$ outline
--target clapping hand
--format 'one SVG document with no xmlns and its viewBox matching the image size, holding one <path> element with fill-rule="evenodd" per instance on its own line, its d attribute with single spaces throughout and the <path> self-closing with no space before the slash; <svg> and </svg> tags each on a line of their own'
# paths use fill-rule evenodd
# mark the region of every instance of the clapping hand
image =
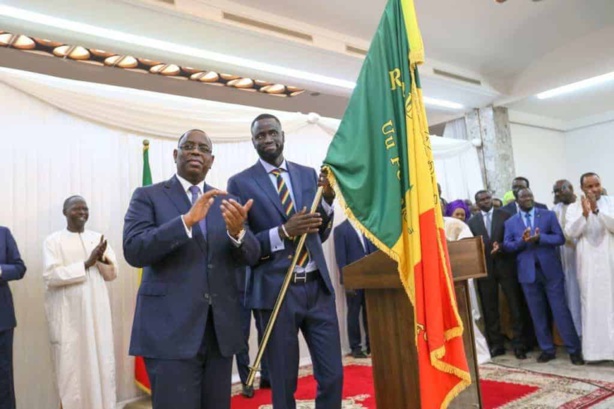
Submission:
<svg viewBox="0 0 614 409">
<path fill-rule="evenodd" d="M 594 213 L 595 212 L 599 209 L 598 208 L 597 202 L 595 196 L 592 192 L 588 192 L 590 193 L 587 193 L 587 197 L 590 209 L 590 211 Z"/>
<path fill-rule="evenodd" d="M 104 235 L 102 235 L 99 243 L 92 251 L 89 257 L 84 263 L 86 269 L 92 267 L 97 261 L 102 262 L 106 264 L 104 256 L 107 246 L 107 242 L 104 238 Z"/>
<path fill-rule="evenodd" d="M 183 217 L 184 222 L 188 228 L 193 228 L 191 227 L 205 218 L 210 208 L 214 201 L 215 196 L 220 195 L 227 194 L 226 192 L 221 190 L 216 189 L 212 189 L 207 191 L 202 195 L 198 198 L 191 208 Z"/>
<path fill-rule="evenodd" d="M 525 242 L 534 243 L 538 242 L 540 238 L 540 229 L 535 227 L 535 231 L 534 235 L 531 235 L 531 230 L 528 226 L 523 233 L 523 239 Z"/>
<path fill-rule="evenodd" d="M 242 205 L 233 199 L 223 200 L 221 207 L 222 215 L 225 221 L 227 230 L 230 235 L 236 239 L 238 239 L 247 218 L 248 213 L 252 206 L 254 201 L 251 199 L 244 205 Z"/>
<path fill-rule="evenodd" d="M 590 214 L 591 210 L 591 205 L 589 199 L 585 196 L 583 195 L 581 198 L 581 203 L 583 212 L 582 213 L 585 218 Z"/>
<path fill-rule="evenodd" d="M 524 242 L 528 242 L 530 239 L 531 235 L 531 231 L 530 227 L 528 227 L 524 230 L 522 238 Z"/>
</svg>

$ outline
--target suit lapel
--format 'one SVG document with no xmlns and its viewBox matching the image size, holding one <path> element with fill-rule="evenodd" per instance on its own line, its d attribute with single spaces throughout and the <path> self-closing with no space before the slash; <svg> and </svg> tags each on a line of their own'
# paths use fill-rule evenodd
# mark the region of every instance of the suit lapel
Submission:
<svg viewBox="0 0 614 409">
<path fill-rule="evenodd" d="M 538 228 L 541 230 L 539 231 L 543 231 L 542 224 L 542 214 L 540 209 L 536 208 L 535 209 L 534 216 L 535 221 L 534 219 L 533 231 Z"/>
<path fill-rule="evenodd" d="M 303 206 L 302 186 L 303 186 L 302 180 L 302 176 L 297 167 L 293 164 L 288 161 L 286 161 L 290 178 L 292 185 L 292 191 L 294 198 L 295 203 L 294 204 L 297 212 L 301 210 Z"/>
<path fill-rule="evenodd" d="M 269 176 L 262 165 L 258 161 L 252 168 L 253 172 L 251 172 L 252 177 L 264 192 L 269 199 L 283 217 L 286 218 L 285 212 L 283 210 L 281 205 L 281 201 L 279 195 L 277 191 L 271 182 Z"/>
<path fill-rule="evenodd" d="M 363 256 L 368 254 L 368 245 L 366 242 L 364 243 L 365 247 L 363 247 L 362 241 L 362 237 L 356 231 L 349 221 L 349 219 L 345 219 L 347 220 L 343 223 L 347 223 L 345 227 L 346 231 L 346 235 L 350 240 L 352 245 L 362 251 Z"/>
<path fill-rule="evenodd" d="M 214 227 L 215 221 L 221 218 L 221 212 L 219 208 L 220 205 L 219 201 L 219 197 L 215 197 L 214 202 L 210 208 L 205 218 L 206 232 L 206 236 L 205 238 L 208 243 L 210 240 L 209 236 L 212 228 L 216 228 Z M 212 189 L 212 187 L 206 184 L 205 185 L 203 194 L 204 193 Z"/>
<path fill-rule="evenodd" d="M 186 193 L 183 189 L 183 187 L 179 181 L 176 176 L 174 176 L 166 182 L 164 186 L 165 188 L 165 192 L 169 197 L 172 202 L 180 214 L 184 214 L 192 207 Z"/>
<path fill-rule="evenodd" d="M 481 211 L 477 214 L 478 228 L 480 232 L 484 237 L 488 238 L 489 236 L 485 226 L 484 217 Z M 492 220 L 491 222 L 491 231 L 492 229 Z"/>
<path fill-rule="evenodd" d="M 497 234 L 500 227 L 504 225 L 504 221 L 500 220 L 503 216 L 503 211 L 494 211 L 497 209 L 493 210 L 493 214 L 491 224 L 491 236 L 494 237 L 500 237 Z"/>
<path fill-rule="evenodd" d="M 216 232 L 225 231 L 226 227 L 220 208 L 222 197 L 218 196 L 214 198 L 214 202 L 210 208 L 205 220 L 206 224 L 206 241 L 199 242 L 202 248 L 209 250 L 213 244 L 212 239 L 216 240 L 214 235 Z M 210 185 L 205 185 L 205 192 L 213 189 Z M 210 260 L 213 252 L 207 251 L 207 256 Z"/>
<path fill-rule="evenodd" d="M 522 233 L 526 228 L 524 220 L 522 218 L 522 214 L 519 212 L 512 216 L 516 218 L 516 222 L 520 230 L 521 235 L 522 237 Z"/>
</svg>

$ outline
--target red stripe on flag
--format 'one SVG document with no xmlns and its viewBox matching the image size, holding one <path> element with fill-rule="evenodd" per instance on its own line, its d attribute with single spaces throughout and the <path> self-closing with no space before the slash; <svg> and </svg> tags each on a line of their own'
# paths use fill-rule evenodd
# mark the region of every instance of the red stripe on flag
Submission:
<svg viewBox="0 0 614 409">
<path fill-rule="evenodd" d="M 467 376 L 468 368 L 463 344 L 462 335 L 451 336 L 452 330 L 457 329 L 462 325 L 456 312 L 456 301 L 447 248 L 445 232 L 436 227 L 434 208 L 420 215 L 419 219 L 422 248 L 422 261 L 415 265 L 416 300 L 415 304 L 416 320 L 423 327 L 418 329 L 417 343 L 419 360 L 422 409 L 438 409 L 446 406 L 452 398 L 458 394 L 462 380 L 461 376 Z M 441 247 L 435 245 L 439 241 Z"/>
<path fill-rule="evenodd" d="M 138 387 L 147 393 L 151 395 L 151 387 L 144 361 L 144 358 L 140 356 L 135 356 L 135 381 Z"/>
</svg>

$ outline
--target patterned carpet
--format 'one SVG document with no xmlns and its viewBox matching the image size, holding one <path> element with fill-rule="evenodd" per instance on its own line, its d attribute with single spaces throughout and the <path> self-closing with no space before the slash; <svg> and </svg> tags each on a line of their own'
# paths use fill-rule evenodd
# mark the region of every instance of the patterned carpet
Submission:
<svg viewBox="0 0 614 409">
<path fill-rule="evenodd" d="M 604 403 L 614 397 L 614 383 L 593 380 L 589 381 L 575 378 L 544 374 L 516 369 L 512 369 L 491 364 L 487 364 L 480 367 L 481 380 L 486 382 L 491 381 L 514 385 L 521 385 L 536 388 L 532 392 L 518 399 L 502 404 L 496 405 L 489 408 L 514 409 L 543 409 L 558 408 L 563 409 L 608 408 L 614 408 L 614 406 L 601 406 L 600 403 Z M 484 396 L 484 402 L 486 405 L 488 396 Z"/>
<path fill-rule="evenodd" d="M 481 384 L 484 409 L 588 409 L 614 409 L 614 383 L 599 381 L 590 381 L 505 367 L 493 364 L 487 364 L 480 367 Z M 345 373 L 343 409 L 375 409 L 375 397 L 370 366 L 372 361 L 344 358 Z M 241 385 L 234 385 L 231 409 L 272 409 L 270 390 L 257 390 L 252 400 L 240 396 Z M 299 384 L 296 396 L 298 409 L 313 409 L 316 384 L 311 372 L 311 367 L 301 368 Z"/>
</svg>

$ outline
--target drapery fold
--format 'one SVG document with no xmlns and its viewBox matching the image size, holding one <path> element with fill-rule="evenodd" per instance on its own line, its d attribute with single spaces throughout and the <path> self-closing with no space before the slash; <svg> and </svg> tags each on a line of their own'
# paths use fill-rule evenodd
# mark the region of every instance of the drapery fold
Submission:
<svg viewBox="0 0 614 409">
<path fill-rule="evenodd" d="M 248 124 L 264 110 L 259 108 L 218 102 L 101 84 L 66 79 L 0 67 L 0 81 L 59 109 L 79 117 L 132 132 L 174 139 L 188 128 L 205 128 L 214 142 L 235 142 L 251 140 Z M 271 110 L 272 114 L 278 116 L 284 125 L 286 132 L 293 132 L 311 123 L 315 124 L 319 123 L 319 117 L 315 114 L 310 115 Z M 328 129 L 337 127 L 338 120 L 323 119 L 321 126 Z M 228 92 L 239 92 L 233 89 Z"/>
</svg>

